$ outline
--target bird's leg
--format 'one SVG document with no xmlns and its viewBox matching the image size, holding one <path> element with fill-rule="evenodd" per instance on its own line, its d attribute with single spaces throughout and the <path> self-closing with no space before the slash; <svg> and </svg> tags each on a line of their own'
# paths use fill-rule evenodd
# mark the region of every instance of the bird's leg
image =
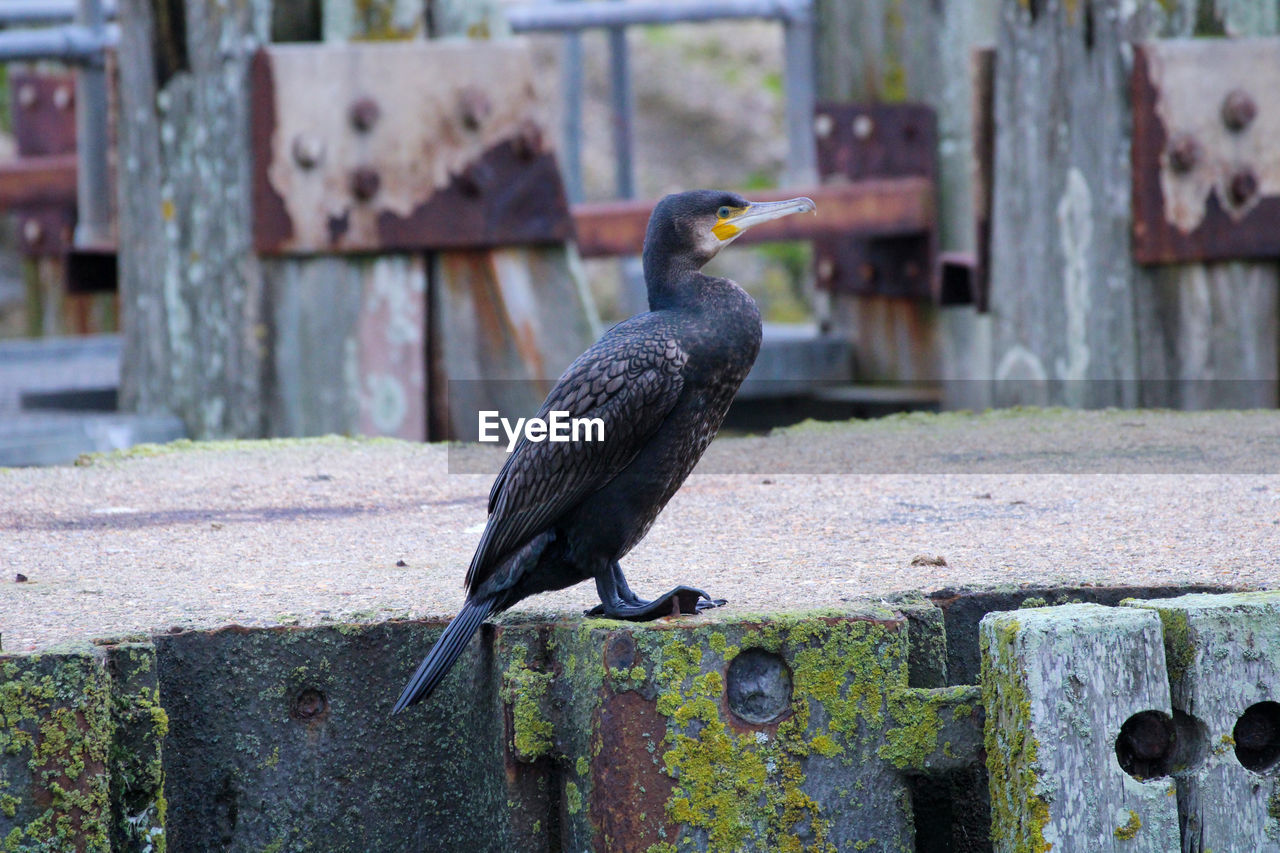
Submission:
<svg viewBox="0 0 1280 853">
<path fill-rule="evenodd" d="M 661 617 L 695 613 L 725 604 L 724 600 L 714 600 L 704 591 L 686 586 L 677 586 L 664 595 L 649 601 L 642 600 L 631 590 L 617 561 L 613 561 L 606 569 L 596 575 L 596 584 L 602 603 L 588 611 L 586 615 L 601 616 L 632 621 L 647 621 Z"/>
</svg>

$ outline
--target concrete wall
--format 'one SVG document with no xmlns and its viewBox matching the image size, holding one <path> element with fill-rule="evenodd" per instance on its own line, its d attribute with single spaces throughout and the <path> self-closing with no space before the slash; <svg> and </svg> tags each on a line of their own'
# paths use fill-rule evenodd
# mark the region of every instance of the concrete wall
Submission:
<svg viewBox="0 0 1280 853">
<path fill-rule="evenodd" d="M 1112 600 L 1123 590 L 1081 589 L 964 593 L 845 605 L 839 613 L 718 615 L 641 626 L 606 620 L 509 618 L 485 627 L 432 700 L 392 719 L 387 715 L 400 687 L 442 627 L 418 622 L 186 632 L 35 655 L 0 656 L 0 845 L 6 850 L 505 850 L 718 851 L 787 850 L 982 851 L 1024 849 L 1009 839 L 1052 836 L 1058 813 L 1036 807 L 1072 773 L 1089 786 L 1089 772 L 1112 774 L 1120 790 L 1177 789 L 1179 794 L 1138 806 L 1143 835 L 1103 797 L 1093 799 L 1100 825 L 1121 850 L 1134 837 L 1167 839 L 1197 802 L 1185 780 L 1205 769 L 1192 760 L 1141 788 L 1112 758 L 1120 725 L 1139 711 L 1170 712 L 1169 679 L 1159 655 L 1139 653 L 1163 634 L 1176 684 L 1175 712 L 1195 695 L 1231 697 L 1230 690 L 1207 691 L 1186 646 L 1226 636 L 1208 614 L 1217 601 L 1239 620 L 1272 619 L 1276 596 L 1242 602 L 1226 597 L 1197 595 L 1189 629 L 1169 636 L 1187 599 L 1155 600 L 1184 590 L 1146 589 L 1147 609 L 1078 604 L 1039 608 L 1049 599 Z M 1031 671 L 1097 676 L 1104 664 L 1123 675 L 1085 680 L 1094 692 L 1065 723 L 1051 711 L 1065 699 L 1050 680 Z M 982 613 L 1019 605 L 983 620 L 984 686 L 948 683 L 975 670 L 967 649 L 976 650 Z M 1111 622 L 1135 628 L 1134 654 L 1104 653 L 1095 667 L 1082 649 L 1130 641 Z M 991 837 L 982 744 L 984 717 L 997 820 Z M 1040 731 L 1056 745 L 1033 754 L 1008 746 Z M 1256 764 L 1271 746 L 1260 741 L 1246 757 Z M 1229 644 L 1206 653 L 1221 661 L 1237 653 Z M 1231 765 L 1233 752 L 1218 749 L 1215 767 Z M 1196 825 L 1218 825 L 1206 805 Z M 999 644 L 1012 633 L 1022 645 Z"/>
</svg>

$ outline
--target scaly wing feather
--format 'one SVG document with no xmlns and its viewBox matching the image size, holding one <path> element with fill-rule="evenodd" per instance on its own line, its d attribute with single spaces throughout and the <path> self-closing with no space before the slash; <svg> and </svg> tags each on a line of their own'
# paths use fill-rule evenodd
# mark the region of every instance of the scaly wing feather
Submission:
<svg viewBox="0 0 1280 853">
<path fill-rule="evenodd" d="M 676 403 L 683 386 L 681 372 L 687 357 L 656 315 L 648 313 L 615 327 L 569 366 L 539 410 L 538 417 L 545 418 L 553 411 L 564 411 L 574 418 L 599 418 L 603 423 L 602 441 L 531 442 L 522 437 L 499 474 L 490 493 L 488 523 L 467 574 L 466 585 L 469 595 L 488 579 L 504 559 L 618 474 L 639 452 Z"/>
</svg>

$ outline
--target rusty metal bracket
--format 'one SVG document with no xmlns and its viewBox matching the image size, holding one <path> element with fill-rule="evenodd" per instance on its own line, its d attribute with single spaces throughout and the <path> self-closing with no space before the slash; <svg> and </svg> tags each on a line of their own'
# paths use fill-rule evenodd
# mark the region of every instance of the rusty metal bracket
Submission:
<svg viewBox="0 0 1280 853">
<path fill-rule="evenodd" d="M 544 126 L 545 103 L 537 86 L 529 47 L 515 39 L 489 43 L 299 44 L 267 46 L 256 55 L 252 69 L 252 123 L 256 249 L 267 255 L 459 248 L 566 241 L 572 234 L 568 203 Z"/>
<path fill-rule="evenodd" d="M 1280 257 L 1280 107 L 1274 96 L 1280 89 L 1280 38 L 1160 40 L 1137 45 L 1130 83 L 1134 120 L 1132 141 L 1133 253 L 1139 263 L 1199 262 L 1209 260 Z"/>
<path fill-rule="evenodd" d="M 824 181 L 843 180 L 853 182 L 910 177 L 936 180 L 937 133 L 935 112 L 924 104 L 854 104 L 823 102 L 816 106 L 814 125 L 819 173 Z M 818 287 L 840 293 L 928 299 L 931 295 L 936 226 L 932 215 L 927 227 L 911 234 L 846 236 L 816 240 L 814 253 Z"/>
<path fill-rule="evenodd" d="M 0 167 L 0 203 L 17 216 L 21 250 L 28 256 L 63 256 L 72 250 L 72 231 L 76 220 L 76 159 L 75 80 L 71 73 L 13 72 L 9 77 L 12 128 L 18 157 Z"/>
</svg>

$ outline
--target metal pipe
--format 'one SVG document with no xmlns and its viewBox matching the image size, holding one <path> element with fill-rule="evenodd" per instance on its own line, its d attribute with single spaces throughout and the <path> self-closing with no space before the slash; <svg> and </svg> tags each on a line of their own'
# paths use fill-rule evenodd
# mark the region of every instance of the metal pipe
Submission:
<svg viewBox="0 0 1280 853">
<path fill-rule="evenodd" d="M 632 130 L 634 109 L 630 76 L 629 52 L 625 27 L 614 27 L 609 29 L 610 69 L 612 104 L 612 123 L 615 164 L 615 190 L 617 198 L 628 199 L 635 197 L 635 175 Z"/>
<path fill-rule="evenodd" d="M 78 0 L 3 0 L 0 4 L 0 25 L 30 24 L 71 23 L 76 17 Z M 104 12 L 108 19 L 115 19 L 117 15 L 117 3 L 111 0 L 103 4 Z"/>
<path fill-rule="evenodd" d="M 788 139 L 788 154 L 786 172 L 786 183 L 798 185 L 812 184 L 817 180 L 815 135 L 812 128 L 815 115 L 816 85 L 814 42 L 814 17 L 811 8 L 806 8 L 805 14 L 784 20 L 784 51 L 785 121 Z"/>
<path fill-rule="evenodd" d="M 79 24 L 47 28 L 0 31 L 0 62 L 48 59 L 61 61 L 70 64 L 101 62 L 104 48 L 114 45 L 118 39 L 118 25 L 105 26 L 99 33 Z"/>
<path fill-rule="evenodd" d="M 672 3 L 659 0 L 634 0 L 626 3 L 593 1 L 576 3 L 535 3 L 507 8 L 506 14 L 513 31 L 567 31 L 592 28 L 605 28 L 647 24 L 691 23 L 735 19 L 761 19 L 785 20 L 810 15 L 811 0 L 699 0 L 687 3 Z"/>
<path fill-rule="evenodd" d="M 563 43 L 564 53 L 562 76 L 564 111 L 562 128 L 564 168 L 567 195 L 571 202 L 579 202 L 584 198 L 581 153 L 583 86 L 583 53 L 581 35 L 574 31 L 565 34 Z"/>
<path fill-rule="evenodd" d="M 100 50 L 95 60 L 82 63 L 76 72 L 77 184 L 77 222 L 73 243 L 79 248 L 89 248 L 111 243 L 111 210 L 110 179 L 107 154 L 108 94 L 105 64 Z M 106 37 L 106 17 L 102 0 L 78 0 L 77 24 L 89 33 L 92 40 L 102 45 Z"/>
</svg>

